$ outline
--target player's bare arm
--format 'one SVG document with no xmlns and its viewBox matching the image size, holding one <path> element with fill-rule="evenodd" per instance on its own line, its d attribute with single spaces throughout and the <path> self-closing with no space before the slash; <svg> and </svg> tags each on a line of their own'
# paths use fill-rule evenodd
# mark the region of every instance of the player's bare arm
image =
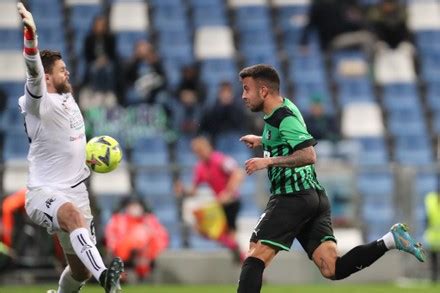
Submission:
<svg viewBox="0 0 440 293">
<path fill-rule="evenodd" d="M 251 135 L 246 135 L 242 137 L 241 136 L 240 141 L 241 141 L 245 143 L 247 147 L 251 148 L 255 148 L 262 145 L 262 138 L 261 136 Z"/>
<path fill-rule="evenodd" d="M 269 162 L 268 167 L 289 167 L 291 168 L 300 167 L 313 164 L 316 162 L 316 153 L 313 146 L 309 146 L 309 147 L 295 151 L 294 153 L 288 156 L 284 156 L 268 158 Z"/>
<path fill-rule="evenodd" d="M 295 151 L 294 153 L 288 156 L 273 157 L 265 158 L 254 158 L 250 159 L 245 162 L 245 169 L 248 176 L 258 170 L 264 169 L 268 167 L 287 167 L 291 168 L 300 167 L 313 164 L 316 162 L 316 154 L 313 147 L 311 146 L 306 148 Z"/>
</svg>

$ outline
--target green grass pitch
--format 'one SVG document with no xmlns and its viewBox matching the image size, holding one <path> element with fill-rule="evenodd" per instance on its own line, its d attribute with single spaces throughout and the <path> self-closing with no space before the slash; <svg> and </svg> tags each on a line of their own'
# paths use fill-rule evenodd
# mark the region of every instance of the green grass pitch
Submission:
<svg viewBox="0 0 440 293">
<path fill-rule="evenodd" d="M 338 284 L 326 284 L 322 285 L 301 285 L 279 286 L 268 285 L 263 287 L 262 293 L 291 293 L 295 292 L 308 293 L 382 293 L 393 293 L 418 292 L 429 293 L 440 292 L 440 285 L 435 286 L 427 284 L 417 284 L 400 287 L 395 285 L 381 284 L 358 284 L 354 285 Z M 198 286 L 180 285 L 143 285 L 131 286 L 127 285 L 123 287 L 123 293 L 135 293 L 139 292 L 152 293 L 213 293 L 236 292 L 236 287 L 232 285 L 202 285 Z M 50 285 L 11 286 L 4 286 L 0 285 L 0 293 L 46 293 L 47 289 L 56 288 L 56 284 Z M 80 292 L 85 293 L 94 293 L 103 292 L 102 288 L 94 285 L 88 285 Z"/>
</svg>

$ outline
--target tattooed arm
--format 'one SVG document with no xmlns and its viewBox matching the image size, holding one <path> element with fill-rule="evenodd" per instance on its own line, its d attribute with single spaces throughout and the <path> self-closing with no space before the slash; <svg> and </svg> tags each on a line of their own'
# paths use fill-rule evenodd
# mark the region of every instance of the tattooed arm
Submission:
<svg viewBox="0 0 440 293">
<path fill-rule="evenodd" d="M 269 162 L 268 167 L 289 167 L 291 168 L 300 167 L 313 164 L 316 162 L 316 154 L 313 146 L 311 146 L 295 151 L 294 153 L 288 156 L 282 156 L 269 158 Z"/>
<path fill-rule="evenodd" d="M 304 148 L 296 151 L 292 154 L 288 156 L 272 157 L 264 158 L 251 158 L 245 162 L 245 169 L 247 174 L 251 174 L 258 170 L 264 169 L 268 167 L 288 167 L 293 168 L 313 164 L 316 162 L 316 154 L 312 145 L 308 147 Z"/>
</svg>

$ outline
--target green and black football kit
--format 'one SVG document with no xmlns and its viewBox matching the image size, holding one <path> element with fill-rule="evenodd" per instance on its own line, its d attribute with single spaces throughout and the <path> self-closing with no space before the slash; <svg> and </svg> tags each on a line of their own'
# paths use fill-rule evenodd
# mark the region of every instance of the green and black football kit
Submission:
<svg viewBox="0 0 440 293">
<path fill-rule="evenodd" d="M 330 205 L 324 189 L 317 179 L 314 165 L 309 165 L 297 168 L 283 167 L 268 167 L 271 197 L 251 237 L 251 242 L 259 241 L 278 250 L 289 250 L 296 237 L 310 258 L 313 252 L 322 242 L 327 240 L 336 241 L 332 231 Z M 316 144 L 315 140 L 308 132 L 303 118 L 297 107 L 289 99 L 283 99 L 283 104 L 268 115 L 264 117 L 265 124 L 262 136 L 262 143 L 265 157 L 288 156 L 297 151 Z"/>
</svg>

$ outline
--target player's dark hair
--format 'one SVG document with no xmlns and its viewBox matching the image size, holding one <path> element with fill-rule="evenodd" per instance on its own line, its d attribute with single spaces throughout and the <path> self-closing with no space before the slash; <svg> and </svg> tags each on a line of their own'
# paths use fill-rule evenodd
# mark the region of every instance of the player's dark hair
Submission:
<svg viewBox="0 0 440 293">
<path fill-rule="evenodd" d="M 40 50 L 40 55 L 45 73 L 52 73 L 53 68 L 56 61 L 62 59 L 62 57 L 61 53 L 57 51 L 47 50 L 42 50 L 41 52 Z"/>
<path fill-rule="evenodd" d="M 241 70 L 239 74 L 240 78 L 243 79 L 247 77 L 250 77 L 258 81 L 262 82 L 270 89 L 274 91 L 279 92 L 280 80 L 279 76 L 276 70 L 272 66 L 264 64 L 258 64 L 251 66 L 247 67 Z"/>
</svg>

